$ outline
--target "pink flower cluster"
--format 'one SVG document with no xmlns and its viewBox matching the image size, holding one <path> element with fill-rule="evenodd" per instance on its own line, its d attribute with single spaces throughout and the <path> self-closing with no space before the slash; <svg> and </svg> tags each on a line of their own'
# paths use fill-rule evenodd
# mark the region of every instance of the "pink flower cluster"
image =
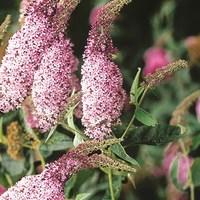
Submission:
<svg viewBox="0 0 200 200">
<path fill-rule="evenodd" d="M 82 169 L 86 168 L 95 167 L 95 165 L 90 163 L 89 161 L 91 158 L 85 155 L 76 153 L 76 151 L 71 151 L 64 155 L 59 159 L 48 166 L 41 174 L 37 175 L 28 176 L 23 178 L 14 186 L 8 189 L 0 198 L 0 200 L 42 200 L 40 199 L 47 200 L 65 200 L 64 191 L 64 185 L 65 181 L 69 179 L 72 175 Z"/>
<path fill-rule="evenodd" d="M 27 15 L 22 29 L 15 34 L 10 41 L 8 46 L 7 53 L 2 62 L 2 65 L 0 69 L 0 112 L 7 112 L 21 105 L 25 98 L 32 93 L 33 103 L 36 111 L 33 115 L 37 116 L 39 126 L 42 131 L 47 131 L 56 123 L 61 113 L 64 109 L 68 98 L 73 89 L 78 90 L 80 87 L 78 79 L 74 73 L 77 69 L 78 62 L 73 54 L 72 45 L 69 39 L 64 39 L 64 31 L 71 13 L 77 5 L 79 1 L 68 0 L 57 3 L 56 1 L 47 0 L 34 1 L 27 6 Z"/>
<path fill-rule="evenodd" d="M 85 132 L 90 138 L 101 139 L 109 137 L 111 133 L 111 128 L 113 124 L 117 122 L 121 114 L 124 105 L 125 97 L 125 92 L 122 87 L 123 82 L 121 73 L 118 67 L 112 60 L 112 54 L 116 52 L 116 50 L 113 46 L 109 31 L 110 31 L 110 26 L 112 22 L 115 18 L 119 10 L 113 15 L 113 9 L 122 7 L 125 2 L 120 3 L 114 1 L 107 4 L 99 10 L 91 29 L 89 35 L 87 44 L 84 55 L 84 63 L 81 70 L 82 78 L 81 82 L 82 96 L 83 113 L 82 122 L 86 129 Z M 112 4 L 112 10 L 110 7 Z"/>
<path fill-rule="evenodd" d="M 79 145 L 75 148 L 70 150 L 65 154 L 55 161 L 46 166 L 45 170 L 41 174 L 37 175 L 28 176 L 23 178 L 14 186 L 10 188 L 1 196 L 0 195 L 0 200 L 53 200 L 64 200 L 64 184 L 72 175 L 76 173 L 82 169 L 89 168 L 95 168 L 101 166 L 107 167 L 110 166 L 117 170 L 120 169 L 125 169 L 129 172 L 134 172 L 133 168 L 128 166 L 122 162 L 114 160 L 111 158 L 102 154 L 97 151 L 108 146 L 116 143 L 116 140 L 112 140 L 102 142 L 93 140 Z"/>
<path fill-rule="evenodd" d="M 177 180 L 180 185 L 185 186 L 187 183 L 189 178 L 189 174 L 190 168 L 192 164 L 192 158 L 189 157 L 185 155 L 180 151 L 180 147 L 175 143 L 174 144 L 170 144 L 167 148 L 165 152 L 165 156 L 163 162 L 163 169 L 166 175 L 169 175 L 171 171 L 173 163 L 174 163 L 176 160 L 178 164 L 177 167 Z"/>
<path fill-rule="evenodd" d="M 171 62 L 171 59 L 169 54 L 165 49 L 158 47 L 151 47 L 145 52 L 144 57 L 145 64 L 143 72 L 144 76 L 154 73 L 156 70 L 165 66 Z"/>
<path fill-rule="evenodd" d="M 94 8 L 93 8 L 90 14 L 89 21 L 90 25 L 96 24 L 95 23 L 97 20 L 97 18 L 102 7 L 103 6 L 98 6 Z"/>
<path fill-rule="evenodd" d="M 65 109 L 66 104 L 69 96 L 73 89 L 77 90 L 79 89 L 79 85 L 77 81 L 77 77 L 73 74 L 77 69 L 77 65 L 78 63 L 76 58 L 74 57 L 72 49 L 72 45 L 70 41 L 63 38 L 62 36 L 58 41 L 54 41 L 52 45 L 44 55 L 39 68 L 35 74 L 34 79 L 32 90 L 32 95 L 33 101 L 38 118 L 39 124 L 43 132 L 48 130 L 57 122 L 60 115 Z"/>
<path fill-rule="evenodd" d="M 19 106 L 28 94 L 30 94 L 31 88 L 33 81 L 34 72 L 38 69 L 42 56 L 44 52 L 50 45 L 54 37 L 55 30 L 53 28 L 50 22 L 53 14 L 55 5 L 52 5 L 51 0 L 45 2 L 41 2 L 37 4 L 30 10 L 28 15 L 26 18 L 24 25 L 9 41 L 8 47 L 6 51 L 6 54 L 2 60 L 2 64 L 0 68 L 0 112 L 7 112 Z M 49 7 L 53 8 L 50 11 Z"/>
</svg>

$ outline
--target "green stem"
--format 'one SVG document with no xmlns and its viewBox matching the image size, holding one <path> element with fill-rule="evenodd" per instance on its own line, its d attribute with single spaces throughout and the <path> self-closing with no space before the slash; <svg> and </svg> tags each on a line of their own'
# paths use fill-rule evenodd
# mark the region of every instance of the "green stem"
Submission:
<svg viewBox="0 0 200 200">
<path fill-rule="evenodd" d="M 114 191 L 113 190 L 112 177 L 112 171 L 113 170 L 109 169 L 108 177 L 109 181 L 109 187 L 111 196 L 111 200 L 115 200 Z"/>
<path fill-rule="evenodd" d="M 41 162 L 42 169 L 44 170 L 45 168 L 45 161 L 39 149 L 36 149 L 36 153 L 37 153 Z"/>
<path fill-rule="evenodd" d="M 121 138 L 123 140 L 131 126 L 132 124 L 133 126 L 134 127 L 133 123 L 135 119 L 135 113 L 136 115 L 135 111 L 126 129 L 122 135 Z M 136 106 L 136 108 L 141 105 L 142 102 L 148 90 L 148 88 L 147 86 L 143 93 L 139 101 L 139 102 Z M 136 109 L 135 110 L 136 112 Z"/>
</svg>

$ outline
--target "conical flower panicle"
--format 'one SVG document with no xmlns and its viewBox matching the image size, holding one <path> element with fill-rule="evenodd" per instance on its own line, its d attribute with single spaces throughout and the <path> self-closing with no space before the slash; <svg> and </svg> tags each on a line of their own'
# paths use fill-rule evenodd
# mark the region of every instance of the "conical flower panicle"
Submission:
<svg viewBox="0 0 200 200">
<path fill-rule="evenodd" d="M 44 171 L 39 175 L 28 176 L 21 179 L 17 184 L 6 191 L 0 198 L 0 200 L 17 200 L 15 199 L 25 200 L 29 199 L 30 200 L 64 200 L 64 184 L 72 175 L 76 173 L 82 169 L 89 168 L 95 168 L 101 166 L 109 166 L 114 169 L 118 169 L 125 170 L 129 172 L 134 172 L 133 168 L 119 161 L 115 161 L 112 159 L 98 152 L 99 150 L 101 153 L 101 149 L 117 142 L 113 139 L 101 142 L 97 141 L 91 141 L 81 144 L 76 148 L 71 150 L 56 161 L 48 165 Z"/>
<path fill-rule="evenodd" d="M 44 12 L 50 8 L 48 8 L 49 4 L 43 4 L 43 1 L 40 1 L 37 6 L 31 7 L 28 15 L 22 28 L 17 32 L 13 36 L 10 40 L 4 57 L 0 69 L 0 112 L 7 112 L 19 106 L 21 103 L 29 93 L 33 82 L 33 76 L 36 69 L 38 69 L 42 57 L 42 53 L 49 47 L 51 43 L 54 38 L 55 32 L 54 28 L 51 25 L 51 16 L 53 12 Z"/>
<path fill-rule="evenodd" d="M 121 73 L 116 64 L 112 60 L 112 54 L 116 52 L 116 48 L 114 48 L 110 35 L 110 26 L 124 4 L 128 3 L 128 1 L 121 1 L 113 0 L 105 5 L 101 7 L 101 8 L 96 17 L 96 21 L 92 25 L 91 29 L 89 33 L 87 44 L 84 54 L 84 62 L 81 73 L 82 75 L 81 85 L 82 89 L 82 95 L 83 113 L 82 122 L 86 129 L 85 133 L 91 138 L 100 139 L 107 138 L 111 133 L 111 126 L 117 122 L 123 108 L 125 99 L 125 92 L 122 87 L 123 82 Z"/>
<path fill-rule="evenodd" d="M 64 31 L 67 27 L 68 26 L 68 22 L 72 13 L 77 6 L 80 2 L 80 0 L 59 0 L 57 6 L 56 17 L 54 19 L 55 24 L 59 24 L 58 25 L 60 31 Z"/>
<path fill-rule="evenodd" d="M 40 65 L 40 69 L 35 73 L 33 85 L 32 90 L 32 96 L 38 121 L 39 121 L 39 125 L 40 129 L 44 132 L 50 129 L 59 119 L 60 114 L 64 111 L 67 103 L 67 100 L 74 89 L 77 90 L 79 86 L 76 75 L 72 74 L 77 70 L 77 64 L 78 64 L 77 60 L 73 54 L 71 41 L 64 39 L 64 36 L 54 42 L 45 54 L 43 54 L 43 58 Z"/>
</svg>

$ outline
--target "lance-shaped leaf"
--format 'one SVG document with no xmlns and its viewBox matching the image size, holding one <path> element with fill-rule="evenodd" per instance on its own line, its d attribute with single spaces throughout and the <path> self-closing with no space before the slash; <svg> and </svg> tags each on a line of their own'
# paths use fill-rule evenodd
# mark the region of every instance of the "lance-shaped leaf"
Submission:
<svg viewBox="0 0 200 200">
<path fill-rule="evenodd" d="M 121 144 L 115 144 L 111 146 L 111 149 L 113 153 L 123 160 L 135 166 L 139 166 L 138 162 L 133 158 L 128 155 L 125 150 Z"/>
<path fill-rule="evenodd" d="M 139 82 L 141 70 L 141 68 L 138 68 L 138 71 L 134 79 L 131 87 L 130 96 L 130 102 L 137 105 L 138 104 L 138 100 L 140 96 L 144 90 L 144 87 L 139 87 Z"/>
<path fill-rule="evenodd" d="M 178 127 L 172 126 L 165 124 L 159 124 L 154 127 L 146 126 L 144 126 L 138 127 L 134 129 L 130 130 L 128 135 L 124 142 L 125 142 L 126 145 L 147 144 L 145 145 L 159 145 L 168 143 L 178 139 L 181 137 L 181 129 Z"/>
<path fill-rule="evenodd" d="M 136 119 L 142 123 L 148 126 L 155 126 L 157 123 L 157 121 L 150 113 L 139 107 L 137 107 L 135 113 Z"/>
</svg>

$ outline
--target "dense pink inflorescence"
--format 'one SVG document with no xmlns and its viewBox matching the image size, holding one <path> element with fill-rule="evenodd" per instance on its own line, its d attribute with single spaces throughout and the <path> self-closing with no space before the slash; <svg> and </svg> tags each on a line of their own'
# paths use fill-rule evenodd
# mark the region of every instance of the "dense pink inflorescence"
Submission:
<svg viewBox="0 0 200 200">
<path fill-rule="evenodd" d="M 32 96 L 38 120 L 39 120 L 39 126 L 43 132 L 48 130 L 57 122 L 61 112 L 65 110 L 65 107 L 67 103 L 67 100 L 73 89 L 78 90 L 79 88 L 79 84 L 78 79 L 74 73 L 77 69 L 78 62 L 73 54 L 71 41 L 64 39 L 64 36 L 61 36 L 58 41 L 54 41 L 52 45 L 44 55 L 40 65 L 40 69 L 35 73 L 33 86 L 32 91 Z"/>
<path fill-rule="evenodd" d="M 64 184 L 72 175 L 76 173 L 82 169 L 89 168 L 95 168 L 101 166 L 105 157 L 97 152 L 96 150 L 106 143 L 97 143 L 100 141 L 91 141 L 93 142 L 84 143 L 79 145 L 75 148 L 69 151 L 57 160 L 50 164 L 46 166 L 45 170 L 39 175 L 28 176 L 23 178 L 14 186 L 8 189 L 0 198 L 0 200 L 42 200 L 40 199 L 47 200 L 64 200 Z M 120 163 L 115 164 L 115 161 L 110 163 L 114 168 L 118 169 L 118 164 Z M 111 144 L 116 141 L 110 141 L 107 145 Z M 106 159 L 109 163 L 110 158 Z"/>
<path fill-rule="evenodd" d="M 117 122 L 121 114 L 124 105 L 125 97 L 125 92 L 122 87 L 123 82 L 121 73 L 118 67 L 112 60 L 112 54 L 116 52 L 116 50 L 113 46 L 112 41 L 110 35 L 110 26 L 120 9 L 113 13 L 113 9 L 122 7 L 126 2 L 121 2 L 120 6 L 117 1 L 112 1 L 101 8 L 96 17 L 97 17 L 90 31 L 87 44 L 84 55 L 84 62 L 81 73 L 82 75 L 81 85 L 82 89 L 82 98 L 83 112 L 82 123 L 86 128 L 85 133 L 91 138 L 102 139 L 110 136 L 111 130 L 112 125 Z M 111 13 L 108 12 L 112 9 Z"/>
<path fill-rule="evenodd" d="M 0 200 L 42 200 L 40 199 L 47 200 L 65 200 L 64 193 L 64 185 L 65 181 L 69 179 L 72 175 L 82 169 L 87 168 L 95 167 L 95 164 L 90 164 L 89 160 L 90 158 L 86 155 L 79 154 L 75 151 L 71 151 L 64 155 L 59 159 L 51 164 L 39 175 L 28 176 L 21 179 L 16 185 L 12 187 L 0 197 Z"/>
<path fill-rule="evenodd" d="M 91 11 L 89 18 L 89 22 L 91 26 L 92 25 L 95 24 L 95 23 L 97 19 L 98 13 L 99 15 L 100 9 L 103 7 L 101 6 L 96 6 L 98 7 L 94 7 Z"/>
<path fill-rule="evenodd" d="M 22 28 L 16 33 L 12 37 L 9 42 L 5 57 L 3 59 L 2 64 L 0 68 L 0 112 L 6 112 L 15 108 L 18 107 L 28 94 L 29 94 L 33 80 L 34 71 L 38 69 L 42 56 L 43 52 L 50 46 L 55 34 L 56 28 L 51 24 L 51 20 L 54 12 L 55 5 L 49 0 L 43 1 L 33 4 L 34 6 L 30 7 L 29 13 L 28 13 L 24 24 Z"/>
<path fill-rule="evenodd" d="M 170 63 L 171 59 L 169 53 L 164 49 L 160 47 L 151 47 L 145 52 L 144 56 L 145 64 L 143 72 L 144 76 L 154 73 L 157 69 L 164 67 L 168 64 Z"/>
<path fill-rule="evenodd" d="M 200 97 L 196 103 L 196 115 L 198 120 L 200 121 Z"/>
</svg>

